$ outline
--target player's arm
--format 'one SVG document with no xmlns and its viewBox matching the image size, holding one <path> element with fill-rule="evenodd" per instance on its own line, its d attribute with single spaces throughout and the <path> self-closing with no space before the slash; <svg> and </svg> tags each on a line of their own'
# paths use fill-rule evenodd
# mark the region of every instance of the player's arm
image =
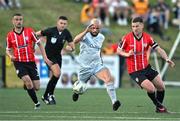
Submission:
<svg viewBox="0 0 180 121">
<path fill-rule="evenodd" d="M 175 65 L 175 63 L 171 60 L 169 59 L 165 51 L 164 52 L 164 48 L 163 50 L 160 46 L 157 46 L 155 49 L 166 62 L 170 64 L 171 67 L 174 67 Z"/>
<path fill-rule="evenodd" d="M 44 60 L 51 68 L 52 63 L 47 57 L 45 50 L 43 46 L 40 41 L 36 44 L 38 45 Z"/>
<path fill-rule="evenodd" d="M 83 38 L 87 32 L 88 33 L 90 30 L 92 25 L 89 25 L 84 31 L 77 35 L 75 37 L 73 41 L 75 44 L 79 43 Z"/>
<path fill-rule="evenodd" d="M 129 57 L 134 54 L 134 53 L 133 49 L 128 52 L 126 52 L 121 48 L 118 47 L 117 50 L 117 54 L 119 54 L 124 57 Z"/>
<path fill-rule="evenodd" d="M 40 50 L 44 60 L 50 67 L 52 66 L 52 62 L 48 59 L 44 48 L 42 44 L 41 45 L 41 41 L 42 40 L 38 39 L 37 35 L 33 32 L 33 29 L 32 32 L 31 32 L 34 39 L 33 38 L 34 41 L 38 46 Z"/>
<path fill-rule="evenodd" d="M 41 37 L 42 36 L 41 31 L 42 30 L 38 31 L 35 33 L 37 37 Z"/>
<path fill-rule="evenodd" d="M 66 39 L 68 43 L 67 44 L 64 50 L 67 52 L 73 52 L 75 49 L 75 45 L 73 41 L 72 36 L 70 32 L 70 31 L 67 30 L 66 36 L 65 40 Z"/>
<path fill-rule="evenodd" d="M 11 60 L 12 61 L 16 60 L 15 59 L 15 57 L 12 52 L 12 49 L 8 48 L 6 49 L 6 53 Z"/>
<path fill-rule="evenodd" d="M 11 40 L 12 40 L 11 36 L 8 36 L 7 34 L 6 42 L 6 46 L 7 44 L 6 49 L 6 54 L 8 55 L 12 62 L 13 61 L 15 60 L 15 56 L 13 54 L 12 45 Z"/>
<path fill-rule="evenodd" d="M 75 46 L 74 42 L 69 42 L 65 48 L 65 51 L 69 52 L 73 52 L 75 50 Z"/>
<path fill-rule="evenodd" d="M 126 45 L 126 40 L 124 40 L 122 39 L 119 44 L 117 50 L 117 52 L 115 53 L 119 54 L 124 57 L 129 57 L 134 54 L 134 53 L 133 49 L 127 52 L 124 50 L 124 49 Z"/>
</svg>

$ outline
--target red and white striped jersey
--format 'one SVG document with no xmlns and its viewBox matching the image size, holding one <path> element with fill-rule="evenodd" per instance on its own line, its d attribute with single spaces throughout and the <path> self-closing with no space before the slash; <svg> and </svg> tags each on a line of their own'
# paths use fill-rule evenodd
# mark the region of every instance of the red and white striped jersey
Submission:
<svg viewBox="0 0 180 121">
<path fill-rule="evenodd" d="M 15 60 L 15 61 L 24 62 L 31 62 L 35 61 L 34 50 L 34 44 L 39 42 L 36 37 L 32 28 L 23 28 L 21 32 L 22 33 L 17 33 L 13 30 L 8 33 L 7 36 L 7 45 L 6 49 L 8 49 L 8 50 L 12 48 L 13 49 L 13 53 L 16 59 Z"/>
<path fill-rule="evenodd" d="M 159 45 L 155 42 L 154 41 L 150 35 L 144 32 L 142 33 L 142 37 L 140 39 L 136 38 L 136 36 L 132 33 L 134 32 L 131 32 L 129 33 L 123 37 L 121 42 L 119 44 L 119 48 L 125 51 L 126 52 L 128 52 L 133 49 L 134 53 L 134 54 L 126 59 L 127 66 L 128 70 L 128 73 L 130 73 L 141 70 L 145 68 L 146 68 L 149 63 L 148 62 L 147 56 L 147 52 L 150 46 L 151 47 L 154 49 Z"/>
</svg>

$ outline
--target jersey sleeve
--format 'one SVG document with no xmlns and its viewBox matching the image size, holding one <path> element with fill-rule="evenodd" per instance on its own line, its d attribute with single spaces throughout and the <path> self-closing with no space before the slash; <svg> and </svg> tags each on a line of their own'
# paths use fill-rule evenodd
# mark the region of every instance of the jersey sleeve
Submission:
<svg viewBox="0 0 180 121">
<path fill-rule="evenodd" d="M 6 49 L 9 50 L 12 48 L 11 37 L 9 33 L 8 34 L 6 38 Z"/>
<path fill-rule="evenodd" d="M 150 37 L 149 40 L 149 45 L 153 48 L 151 49 L 156 49 L 154 48 L 158 47 L 158 44 L 154 41 L 152 37 Z"/>
<path fill-rule="evenodd" d="M 36 44 L 40 42 L 40 39 L 38 39 L 33 29 L 31 27 L 30 29 L 30 33 L 32 36 L 33 41 L 36 43 Z"/>
<path fill-rule="evenodd" d="M 64 39 L 66 39 L 68 43 L 73 41 L 71 33 L 67 30 L 66 33 L 66 38 Z"/>
<path fill-rule="evenodd" d="M 127 45 L 127 39 L 124 37 L 123 36 L 118 45 L 119 50 L 120 49 L 125 49 Z"/>
<path fill-rule="evenodd" d="M 41 30 L 41 34 L 42 36 L 46 36 L 50 35 L 51 31 L 50 27 L 49 29 L 48 27 L 47 29 Z"/>
</svg>

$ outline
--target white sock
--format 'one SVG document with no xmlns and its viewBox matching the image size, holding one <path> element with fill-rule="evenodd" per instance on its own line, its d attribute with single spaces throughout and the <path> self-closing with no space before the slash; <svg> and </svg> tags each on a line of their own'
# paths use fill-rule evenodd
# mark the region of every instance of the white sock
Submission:
<svg viewBox="0 0 180 121">
<path fill-rule="evenodd" d="M 114 87 L 114 83 L 112 82 L 111 82 L 107 84 L 106 85 L 107 92 L 112 102 L 113 105 L 114 103 L 117 99 L 116 96 L 116 92 Z"/>
</svg>

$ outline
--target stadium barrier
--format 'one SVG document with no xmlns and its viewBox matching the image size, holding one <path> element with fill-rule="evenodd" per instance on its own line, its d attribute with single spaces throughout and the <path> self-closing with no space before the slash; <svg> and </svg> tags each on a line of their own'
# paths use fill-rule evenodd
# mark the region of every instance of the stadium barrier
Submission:
<svg viewBox="0 0 180 121">
<path fill-rule="evenodd" d="M 158 71 L 159 72 L 160 72 L 161 77 L 164 77 L 168 68 L 168 66 L 169 66 L 167 62 L 164 64 L 162 69 L 161 70 L 159 65 L 157 56 L 155 52 L 153 52 L 154 60 L 156 67 L 156 68 Z M 178 46 L 180 42 L 180 32 L 179 32 L 175 41 L 174 42 L 174 43 L 168 56 L 169 59 L 172 59 Z M 180 81 L 178 80 L 179 81 L 170 80 L 166 80 L 165 83 L 165 85 L 172 86 L 180 86 Z"/>
<path fill-rule="evenodd" d="M 72 88 L 72 84 L 78 79 L 78 75 L 79 65 L 76 59 L 77 59 L 77 57 L 76 55 L 73 59 L 71 56 L 67 55 L 66 55 L 62 57 L 62 64 L 61 73 L 61 77 L 58 82 L 56 86 L 58 88 Z M 117 56 L 103 56 L 103 61 L 105 66 L 111 70 L 111 73 L 114 79 L 116 89 L 117 88 L 119 87 L 119 57 Z M 42 56 L 36 56 L 36 61 L 38 69 L 40 75 L 41 83 L 41 88 L 45 88 L 49 80 L 49 73 L 46 65 L 43 60 Z M 93 76 L 93 78 L 92 76 L 88 82 L 88 88 L 104 88 L 105 86 L 103 82 L 102 81 L 97 79 Z"/>
</svg>

